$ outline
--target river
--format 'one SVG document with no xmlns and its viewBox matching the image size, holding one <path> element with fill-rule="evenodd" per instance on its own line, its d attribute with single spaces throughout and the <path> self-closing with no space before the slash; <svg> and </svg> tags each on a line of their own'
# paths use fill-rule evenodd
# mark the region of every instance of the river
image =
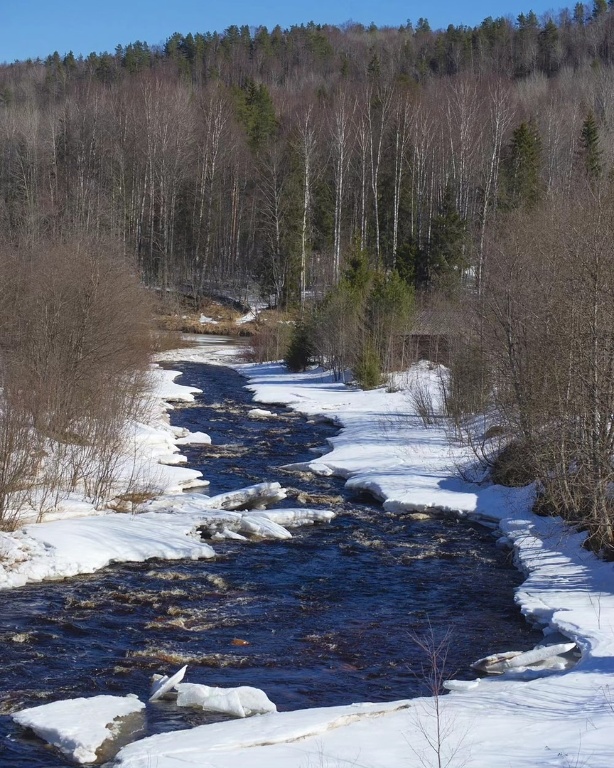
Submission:
<svg viewBox="0 0 614 768">
<path fill-rule="evenodd" d="M 336 509 L 333 523 L 299 528 L 288 541 L 215 542 L 217 558 L 212 561 L 161 562 L 115 566 L 91 576 L 30 586 L 2 593 L 0 632 L 3 665 L 0 698 L 0 766 L 8 768 L 65 766 L 69 763 L 36 739 L 25 737 L 8 717 L 10 711 L 62 698 L 90 695 L 135 693 L 147 700 L 150 676 L 188 663 L 187 681 L 221 686 L 250 685 L 263 688 L 280 710 L 411 697 L 424 693 L 422 669 L 427 659 L 413 638 L 432 632 L 437 639 L 450 635 L 446 672 L 470 677 L 469 662 L 494 651 L 530 649 L 542 636 L 524 622 L 512 599 L 521 578 L 506 554 L 495 547 L 492 533 L 476 525 L 452 520 L 415 521 L 410 514 L 386 514 L 374 500 L 349 496 L 340 480 L 281 470 L 283 464 L 308 460 L 321 451 L 337 428 L 325 423 L 312 423 L 284 408 L 273 408 L 275 420 L 253 420 L 246 415 L 253 406 L 240 375 L 227 368 L 191 363 L 172 366 L 184 371 L 179 383 L 200 387 L 204 393 L 194 405 L 171 411 L 172 423 L 211 434 L 213 445 L 187 448 L 188 466 L 202 470 L 212 494 L 267 480 L 280 482 L 290 490 L 285 506 L 310 505 Z M 186 727 L 221 718 L 161 702 L 148 706 L 146 734 Z"/>
</svg>

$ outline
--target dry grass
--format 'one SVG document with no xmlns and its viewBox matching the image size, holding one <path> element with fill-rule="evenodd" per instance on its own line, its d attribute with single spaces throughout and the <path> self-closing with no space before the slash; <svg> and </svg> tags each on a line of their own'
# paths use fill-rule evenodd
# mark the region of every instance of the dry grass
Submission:
<svg viewBox="0 0 614 768">
<path fill-rule="evenodd" d="M 177 349 L 188 348 L 194 346 L 194 342 L 183 337 L 180 331 L 162 330 L 157 330 L 153 336 L 153 343 L 155 352 L 159 354 L 168 351 Z"/>
<path fill-rule="evenodd" d="M 192 300 L 179 298 L 175 296 L 173 300 L 158 298 L 155 309 L 158 328 L 164 331 L 197 334 L 234 336 L 252 335 L 251 329 L 243 325 L 237 325 L 236 322 L 242 314 L 232 307 L 211 299 L 203 299 L 196 303 Z M 202 315 L 215 321 L 215 323 L 201 323 L 200 319 Z"/>
<path fill-rule="evenodd" d="M 144 491 L 134 491 L 121 494 L 113 499 L 111 503 L 108 504 L 109 508 L 119 513 L 134 514 L 138 512 L 140 507 L 146 502 L 155 498 L 157 494 L 151 491 L 142 490 Z"/>
<path fill-rule="evenodd" d="M 254 323 L 236 324 L 236 320 L 241 316 L 235 312 L 233 317 L 217 317 L 215 313 L 178 311 L 170 313 L 157 313 L 157 326 L 162 332 L 199 334 L 208 335 L 239 336 L 251 336 L 254 331 Z M 215 319 L 217 323 L 200 323 L 201 314 Z M 229 309 L 222 307 L 224 314 L 228 314 Z"/>
</svg>

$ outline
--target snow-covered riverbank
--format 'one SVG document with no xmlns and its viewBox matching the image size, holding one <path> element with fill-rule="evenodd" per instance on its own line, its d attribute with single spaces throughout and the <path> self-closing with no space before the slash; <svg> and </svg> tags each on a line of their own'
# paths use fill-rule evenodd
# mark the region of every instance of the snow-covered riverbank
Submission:
<svg viewBox="0 0 614 768">
<path fill-rule="evenodd" d="M 332 441 L 332 451 L 309 462 L 312 471 L 344 475 L 351 486 L 368 490 L 383 500 L 386 510 L 441 508 L 496 523 L 515 548 L 517 561 L 528 577 L 516 596 L 523 612 L 533 621 L 539 621 L 548 633 L 561 632 L 579 645 L 583 658 L 569 671 L 510 671 L 498 678 L 488 678 L 438 700 L 422 699 L 385 705 L 353 706 L 273 714 L 150 737 L 124 748 L 117 761 L 124 768 L 170 768 L 179 764 L 215 768 L 316 768 L 349 765 L 367 768 L 437 765 L 439 750 L 442 765 L 511 768 L 542 766 L 612 768 L 614 760 L 614 567 L 600 562 L 581 547 L 582 536 L 566 532 L 559 521 L 530 514 L 530 491 L 476 486 L 460 481 L 454 467 L 464 459 L 461 449 L 450 446 L 443 429 L 425 429 L 414 414 L 406 394 L 382 390 L 366 393 L 333 382 L 328 374 L 317 371 L 288 375 L 280 365 L 241 366 L 259 403 L 284 403 L 313 418 L 332 418 L 344 428 Z M 204 556 L 205 545 L 190 536 L 175 499 L 172 512 L 160 515 L 160 524 L 174 517 L 184 544 L 204 550 L 177 556 Z M 218 361 L 226 352 L 204 347 L 199 350 L 181 350 L 173 359 Z M 31 533 L 43 526 L 30 526 L 23 536 L 41 545 L 40 556 L 54 551 L 54 544 Z M 27 563 L 37 562 L 38 550 L 29 561 L 26 551 L 17 572 L 27 576 Z M 425 368 L 417 374 L 434 385 L 436 376 Z M 120 536 L 127 542 L 134 517 L 123 515 L 128 530 Z M 49 531 L 78 523 L 46 523 Z M 85 520 L 78 524 L 103 522 L 105 517 Z M 177 436 L 161 422 L 171 441 Z M 56 536 L 56 553 L 64 537 Z M 439 746 L 434 735 L 440 726 Z M 121 516 L 107 515 L 114 522 Z M 493 652 L 515 649 L 493 648 Z"/>
<path fill-rule="evenodd" d="M 196 537 L 188 536 L 195 524 L 187 516 L 183 519 L 160 516 L 123 514 L 110 509 L 97 509 L 82 496 L 73 494 L 60 500 L 56 507 L 45 514 L 43 522 L 35 523 L 36 513 L 23 512 L 22 526 L 12 533 L 0 532 L 0 588 L 19 587 L 29 582 L 93 572 L 113 562 L 139 561 L 153 557 L 211 557 L 212 551 Z M 182 459 L 175 441 L 184 434 L 170 428 L 167 415 L 168 401 L 190 402 L 194 400 L 193 389 L 175 384 L 176 373 L 156 367 L 151 370 L 151 397 L 147 409 L 149 416 L 148 423 L 130 423 L 127 453 L 119 458 L 118 491 L 124 488 L 136 493 L 158 493 L 166 496 L 182 493 L 183 489 L 206 484 L 197 471 L 180 466 Z"/>
</svg>

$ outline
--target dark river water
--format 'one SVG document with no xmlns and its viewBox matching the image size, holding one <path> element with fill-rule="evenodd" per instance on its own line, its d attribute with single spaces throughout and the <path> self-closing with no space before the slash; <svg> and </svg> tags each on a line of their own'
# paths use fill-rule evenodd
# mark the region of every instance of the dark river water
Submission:
<svg viewBox="0 0 614 768">
<path fill-rule="evenodd" d="M 137 694 L 146 701 L 151 677 L 188 663 L 187 681 L 225 687 L 248 684 L 264 689 L 280 710 L 404 698 L 424 693 L 420 676 L 426 658 L 412 637 L 431 632 L 438 639 L 450 633 L 446 672 L 468 678 L 470 662 L 490 652 L 531 648 L 542 636 L 526 625 L 512 601 L 514 589 L 522 579 L 487 530 L 467 523 L 441 520 L 415 521 L 407 514 L 386 514 L 376 502 L 347 495 L 340 480 L 281 470 L 280 465 L 311 459 L 337 430 L 331 425 L 310 423 L 283 408 L 270 408 L 279 416 L 274 420 L 252 420 L 246 414 L 254 406 L 240 376 L 227 368 L 182 363 L 180 383 L 199 386 L 204 392 L 195 405 L 171 411 L 172 423 L 211 434 L 214 446 L 185 449 L 189 465 L 203 471 L 212 494 L 267 480 L 277 480 L 289 489 L 290 498 L 282 505 L 332 508 L 339 514 L 332 523 L 295 529 L 291 541 L 215 542 L 217 558 L 211 561 L 161 562 L 115 566 L 94 575 L 2 592 L 0 619 L 0 766 L 6 768 L 67 766 L 67 760 L 21 732 L 8 715 L 17 709 L 63 698 L 101 694 Z M 222 718 L 159 702 L 147 708 L 147 734 L 209 722 Z"/>
</svg>

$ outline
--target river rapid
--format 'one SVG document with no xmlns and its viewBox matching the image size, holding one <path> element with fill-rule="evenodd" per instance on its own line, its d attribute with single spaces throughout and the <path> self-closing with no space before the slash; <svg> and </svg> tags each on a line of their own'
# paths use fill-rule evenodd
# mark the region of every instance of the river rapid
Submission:
<svg viewBox="0 0 614 768">
<path fill-rule="evenodd" d="M 8 768 L 67 766 L 67 760 L 20 731 L 7 716 L 15 710 L 57 699 L 100 694 L 136 694 L 146 701 L 151 677 L 188 663 L 187 681 L 219 686 L 251 685 L 264 689 L 280 710 L 405 698 L 423 694 L 425 655 L 413 638 L 432 633 L 437 640 L 449 635 L 446 672 L 468 678 L 470 662 L 493 651 L 529 649 L 542 637 L 523 620 L 513 601 L 514 589 L 522 580 L 507 555 L 496 548 L 492 533 L 478 526 L 453 520 L 414 520 L 410 514 L 387 514 L 374 500 L 349 496 L 341 480 L 280 469 L 284 464 L 307 461 L 326 449 L 326 440 L 338 431 L 330 424 L 312 423 L 284 408 L 273 408 L 276 419 L 251 420 L 247 413 L 254 406 L 240 376 L 226 367 L 189 363 L 172 366 L 184 372 L 179 382 L 204 390 L 193 405 L 171 410 L 171 423 L 210 434 L 214 445 L 185 448 L 189 466 L 201 470 L 210 483 L 211 495 L 265 480 L 282 482 L 290 496 L 282 505 L 333 508 L 338 515 L 331 523 L 294 529 L 291 541 L 215 542 L 215 561 L 161 562 L 114 566 L 97 574 L 3 592 L 0 619 L 1 678 L 0 683 L 0 766 Z M 148 706 L 145 734 L 187 727 L 223 718 L 159 702 Z"/>
</svg>

